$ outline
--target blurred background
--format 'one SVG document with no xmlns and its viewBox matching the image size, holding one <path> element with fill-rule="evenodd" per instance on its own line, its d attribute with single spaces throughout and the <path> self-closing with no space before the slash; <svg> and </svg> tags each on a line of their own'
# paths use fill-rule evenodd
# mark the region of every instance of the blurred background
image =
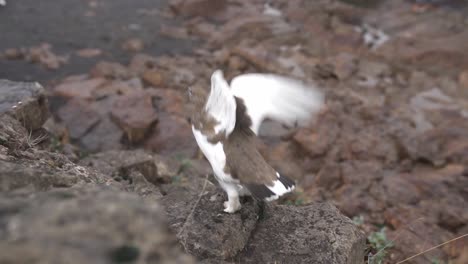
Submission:
<svg viewBox="0 0 468 264">
<path fill-rule="evenodd" d="M 40 147 L 65 154 L 72 161 L 91 166 L 106 152 L 124 150 L 144 150 L 160 157 L 172 166 L 163 181 L 173 183 L 187 182 L 179 171 L 188 169 L 202 178 L 209 167 L 198 152 L 185 111 L 185 89 L 191 85 L 209 89 L 209 77 L 215 68 L 223 69 L 227 78 L 246 72 L 270 72 L 316 82 L 326 94 L 328 109 L 309 127 L 291 130 L 268 122 L 261 129 L 262 153 L 273 166 L 299 183 L 298 191 L 283 202 L 299 206 L 318 201 L 330 201 L 367 234 L 368 254 L 379 254 L 378 263 L 394 263 L 428 248 L 468 233 L 468 1 L 460 0 L 314 0 L 168 0 L 59 0 L 9 0 L 0 10 L 0 78 L 15 81 L 39 81 L 45 88 L 52 116 L 43 125 L 49 136 L 31 135 L 41 138 Z M 467 237 L 406 262 L 411 263 L 468 263 Z"/>
</svg>

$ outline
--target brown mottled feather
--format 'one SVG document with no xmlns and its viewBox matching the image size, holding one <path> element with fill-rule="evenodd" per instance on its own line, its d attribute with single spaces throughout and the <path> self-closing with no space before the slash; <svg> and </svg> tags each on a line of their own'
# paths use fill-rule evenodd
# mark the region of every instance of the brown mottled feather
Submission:
<svg viewBox="0 0 468 264">
<path fill-rule="evenodd" d="M 237 109 L 236 110 L 236 124 L 235 128 L 226 141 L 224 141 L 224 149 L 226 156 L 226 169 L 231 173 L 232 177 L 240 180 L 241 184 L 273 184 L 273 181 L 277 179 L 276 172 L 265 160 L 258 150 L 257 147 L 257 137 L 250 128 L 251 122 L 250 118 L 246 115 L 246 109 L 242 99 L 236 98 Z"/>
</svg>

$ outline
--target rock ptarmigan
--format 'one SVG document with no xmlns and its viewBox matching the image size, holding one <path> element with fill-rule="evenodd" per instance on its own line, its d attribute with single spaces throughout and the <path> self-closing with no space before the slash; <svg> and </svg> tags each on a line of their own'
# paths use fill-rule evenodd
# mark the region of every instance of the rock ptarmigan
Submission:
<svg viewBox="0 0 468 264">
<path fill-rule="evenodd" d="M 274 200 L 295 189 L 295 182 L 280 174 L 267 163 L 256 147 L 257 134 L 262 121 L 268 118 L 290 126 L 304 123 L 321 110 L 324 104 L 324 96 L 315 86 L 308 86 L 297 80 L 271 74 L 245 74 L 235 77 L 229 86 L 220 70 L 216 70 L 211 77 L 211 89 L 208 95 L 204 94 L 200 90 L 188 88 L 189 102 L 194 106 L 191 116 L 192 130 L 199 147 L 211 165 L 216 179 L 227 194 L 228 199 L 224 204 L 224 212 L 233 213 L 242 208 L 238 196 L 251 195 L 258 199 L 269 201 Z"/>
</svg>

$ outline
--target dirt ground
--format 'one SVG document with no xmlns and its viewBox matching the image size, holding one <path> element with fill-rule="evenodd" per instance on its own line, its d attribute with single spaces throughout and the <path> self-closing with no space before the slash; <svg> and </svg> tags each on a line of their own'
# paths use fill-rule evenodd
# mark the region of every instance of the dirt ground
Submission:
<svg viewBox="0 0 468 264">
<path fill-rule="evenodd" d="M 468 233 L 468 5 L 462 0 L 368 1 L 296 0 L 250 1 L 246 0 L 96 1 L 11 1 L 0 10 L 0 52 L 0 78 L 15 80 L 40 80 L 48 89 L 54 117 L 45 124 L 54 137 L 49 146 L 77 160 L 91 153 L 114 149 L 143 148 L 189 165 L 191 159 L 200 159 L 188 122 L 184 93 L 188 86 L 208 87 L 209 76 L 215 68 L 222 68 L 228 78 L 244 72 L 272 72 L 295 77 L 319 85 L 327 97 L 327 110 L 309 127 L 291 130 L 268 122 L 262 129 L 262 152 L 276 169 L 298 181 L 300 189 L 285 202 L 300 205 L 313 201 L 331 201 L 367 233 L 370 247 L 368 263 L 395 263 L 431 247 Z M 404 263 L 468 263 L 468 240 L 464 237 Z"/>
</svg>

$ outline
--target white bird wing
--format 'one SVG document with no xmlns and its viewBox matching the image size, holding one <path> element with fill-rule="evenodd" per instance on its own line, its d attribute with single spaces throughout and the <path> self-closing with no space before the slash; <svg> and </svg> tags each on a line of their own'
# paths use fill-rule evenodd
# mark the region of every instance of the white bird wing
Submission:
<svg viewBox="0 0 468 264">
<path fill-rule="evenodd" d="M 246 74 L 235 77 L 231 82 L 231 89 L 234 96 L 243 99 L 248 114 L 251 118 L 252 122 L 251 128 L 254 133 L 258 134 L 259 127 L 264 119 L 269 118 L 290 126 L 297 124 L 302 125 L 308 121 L 318 112 L 319 112 L 324 104 L 324 95 L 315 86 L 309 86 L 298 80 L 271 74 L 255 74 Z"/>
<path fill-rule="evenodd" d="M 220 70 L 216 70 L 211 77 L 211 89 L 207 101 L 205 105 L 205 111 L 218 122 L 215 126 L 215 133 L 217 134 L 223 130 L 227 137 L 234 129 L 236 121 L 236 102 L 233 94 L 228 84 L 224 78 L 223 74 Z"/>
</svg>

